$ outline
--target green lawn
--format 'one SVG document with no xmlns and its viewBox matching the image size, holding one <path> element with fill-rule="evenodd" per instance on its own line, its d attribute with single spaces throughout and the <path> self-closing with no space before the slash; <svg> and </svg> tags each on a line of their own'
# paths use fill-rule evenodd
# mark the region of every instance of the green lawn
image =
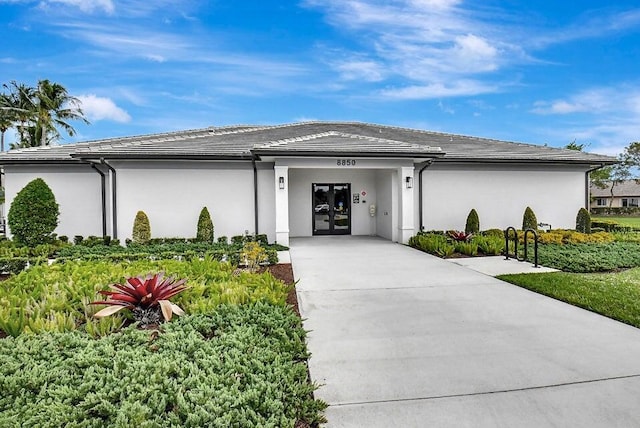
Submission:
<svg viewBox="0 0 640 428">
<path fill-rule="evenodd" d="M 583 308 L 640 328 L 640 267 L 621 272 L 580 274 L 560 272 L 553 273 L 504 275 L 497 278 L 525 288 Z"/>
<path fill-rule="evenodd" d="M 640 217 L 592 217 L 592 221 L 614 221 L 620 224 L 625 226 L 640 227 Z"/>
</svg>

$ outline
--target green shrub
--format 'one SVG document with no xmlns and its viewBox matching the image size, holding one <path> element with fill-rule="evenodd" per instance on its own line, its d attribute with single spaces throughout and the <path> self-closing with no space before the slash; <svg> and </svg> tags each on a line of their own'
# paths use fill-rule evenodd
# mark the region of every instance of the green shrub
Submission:
<svg viewBox="0 0 640 428">
<path fill-rule="evenodd" d="M 446 236 L 438 234 L 418 234 L 418 235 L 411 237 L 408 244 L 413 247 L 434 255 L 441 257 L 450 257 L 455 251 L 455 246 L 450 243 L 449 242 Z"/>
<path fill-rule="evenodd" d="M 261 303 L 241 306 L 222 305 L 207 315 L 187 316 L 163 326 L 162 332 L 126 328 L 119 334 L 110 335 L 97 340 L 79 332 L 38 335 L 28 335 L 0 340 L 0 427 L 294 427 L 299 421 L 304 426 L 316 426 L 323 421 L 322 411 L 327 405 L 313 398 L 314 387 L 307 379 L 305 332 L 298 317 L 289 308 Z"/>
<path fill-rule="evenodd" d="M 243 235 L 236 235 L 231 237 L 231 243 L 234 244 L 240 244 L 240 245 L 246 242 L 246 237 Z"/>
<path fill-rule="evenodd" d="M 487 256 L 494 256 L 502 254 L 504 249 L 505 241 L 502 237 L 475 235 L 472 240 L 477 246 L 480 252 Z"/>
<path fill-rule="evenodd" d="M 27 184 L 16 196 L 12 203 L 8 213 L 8 224 L 16 242 L 28 246 L 35 246 L 39 244 L 48 243 L 53 241 L 52 234 L 58 224 L 59 210 L 59 206 L 56 201 L 53 193 L 47 184 L 41 178 L 37 178 Z"/>
<path fill-rule="evenodd" d="M 475 242 L 457 242 L 454 244 L 455 252 L 468 256 L 476 256 L 478 253 L 478 244 Z"/>
<path fill-rule="evenodd" d="M 228 244 L 228 237 L 226 236 L 221 236 L 217 238 L 217 242 L 221 244 Z"/>
<path fill-rule="evenodd" d="M 466 221 L 465 231 L 467 234 L 471 233 L 476 234 L 479 232 L 480 228 L 479 218 L 477 213 L 475 209 L 472 209 L 468 215 Z"/>
<path fill-rule="evenodd" d="M 203 207 L 200 213 L 197 225 L 196 241 L 212 243 L 214 239 L 214 226 L 211 217 L 207 208 Z"/>
<path fill-rule="evenodd" d="M 79 245 L 83 242 L 84 238 L 82 235 L 75 235 L 73 241 L 75 245 Z"/>
<path fill-rule="evenodd" d="M 488 237 L 499 238 L 503 240 L 505 239 L 504 232 L 503 230 L 495 228 L 491 228 L 493 229 L 489 229 L 482 232 L 482 235 Z"/>
<path fill-rule="evenodd" d="M 589 211 L 582 207 L 578 212 L 576 219 L 576 231 L 587 234 L 591 233 L 591 217 Z"/>
<path fill-rule="evenodd" d="M 65 244 L 69 242 L 69 240 L 68 236 L 64 235 L 62 235 L 58 237 L 58 240 Z"/>
<path fill-rule="evenodd" d="M 533 211 L 530 207 L 526 207 L 523 217 L 522 230 L 533 229 L 533 230 L 537 230 L 537 228 L 538 222 L 534 212 Z"/>
<path fill-rule="evenodd" d="M 543 232 L 539 234 L 539 243 L 544 244 L 572 244 L 595 243 L 609 243 L 615 240 L 614 236 L 610 233 L 606 232 L 596 232 L 589 234 L 584 233 L 572 230 L 555 229 L 548 232 Z"/>
<path fill-rule="evenodd" d="M 151 236 L 151 232 L 149 220 L 146 214 L 142 211 L 138 211 L 135 218 L 133 226 L 132 239 L 134 243 L 145 244 L 150 240 Z"/>
</svg>

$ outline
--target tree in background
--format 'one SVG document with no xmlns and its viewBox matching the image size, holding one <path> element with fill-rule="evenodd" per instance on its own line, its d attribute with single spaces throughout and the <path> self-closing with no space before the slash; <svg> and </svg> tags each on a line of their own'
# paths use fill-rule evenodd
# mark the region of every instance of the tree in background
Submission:
<svg viewBox="0 0 640 428">
<path fill-rule="evenodd" d="M 3 152 L 5 144 L 4 145 L 6 131 L 13 125 L 13 113 L 10 109 L 10 98 L 8 94 L 4 93 L 0 93 L 0 152 Z"/>
<path fill-rule="evenodd" d="M 589 144 L 578 144 L 575 139 L 573 141 L 567 144 L 564 148 L 570 150 L 579 151 L 583 151 L 583 149 Z"/>
<path fill-rule="evenodd" d="M 0 104 L 2 111 L 0 118 L 10 125 L 5 128 L 0 127 L 0 130 L 15 126 L 20 141 L 11 148 L 22 147 L 47 146 L 61 137 L 59 128 L 63 129 L 69 136 L 75 135 L 75 129 L 69 124 L 69 120 L 79 120 L 88 123 L 81 109 L 79 99 L 70 95 L 65 87 L 45 79 L 39 81 L 35 88 L 14 81 L 3 85 L 7 92 L 0 97 Z"/>
</svg>

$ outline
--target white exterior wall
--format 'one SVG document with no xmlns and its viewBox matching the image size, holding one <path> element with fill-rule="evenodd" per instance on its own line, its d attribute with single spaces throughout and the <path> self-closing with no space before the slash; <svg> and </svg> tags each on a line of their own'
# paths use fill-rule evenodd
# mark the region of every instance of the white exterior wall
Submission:
<svg viewBox="0 0 640 428">
<path fill-rule="evenodd" d="M 376 235 L 376 219 L 371 217 L 369 213 L 369 205 L 377 204 L 376 171 L 365 169 L 352 169 L 348 170 L 332 169 L 301 169 L 289 168 L 289 228 L 291 237 L 298 237 L 313 236 L 312 216 L 313 212 L 312 183 L 351 183 L 351 194 L 365 192 L 367 196 L 360 195 L 360 203 L 352 204 L 351 225 L 351 235 Z"/>
<path fill-rule="evenodd" d="M 59 224 L 55 231 L 59 236 L 66 235 L 71 239 L 76 235 L 90 236 L 88 235 L 102 236 L 101 180 L 99 174 L 88 165 L 50 166 L 24 166 L 10 165 L 4 167 L 5 175 L 5 188 L 6 206 L 5 215 L 7 215 L 12 202 L 18 192 L 31 181 L 37 178 L 42 178 L 52 190 L 60 209 Z"/>
<path fill-rule="evenodd" d="M 395 240 L 393 223 L 393 219 L 397 218 L 397 213 L 398 209 L 396 187 L 395 181 L 397 176 L 394 171 L 388 170 L 376 171 L 377 206 L 376 219 L 376 227 L 377 235 L 389 240 Z"/>
<path fill-rule="evenodd" d="M 142 209 L 149 217 L 152 237 L 195 237 L 199 213 L 203 207 L 207 206 L 214 224 L 215 237 L 239 235 L 244 234 L 246 230 L 253 234 L 254 222 L 254 211 L 253 170 L 250 162 L 111 162 L 117 172 L 117 196 L 118 236 L 121 240 L 131 238 L 134 219 L 137 212 Z"/>
<path fill-rule="evenodd" d="M 264 165 L 258 164 L 258 188 L 259 220 L 259 234 L 267 234 L 269 242 L 273 242 L 276 240 L 275 231 L 275 189 L 274 187 L 275 173 L 273 169 L 273 164 Z"/>
<path fill-rule="evenodd" d="M 550 223 L 553 228 L 575 228 L 575 220 L 578 210 L 585 205 L 585 168 L 581 167 L 565 166 L 446 164 L 436 162 L 423 172 L 423 218 L 425 230 L 464 230 L 467 215 L 473 207 L 478 212 L 481 230 L 496 228 L 504 229 L 510 225 L 520 229 L 525 208 L 529 205 L 536 215 L 538 222 Z M 418 219 L 417 206 L 416 201 L 416 219 Z"/>
</svg>

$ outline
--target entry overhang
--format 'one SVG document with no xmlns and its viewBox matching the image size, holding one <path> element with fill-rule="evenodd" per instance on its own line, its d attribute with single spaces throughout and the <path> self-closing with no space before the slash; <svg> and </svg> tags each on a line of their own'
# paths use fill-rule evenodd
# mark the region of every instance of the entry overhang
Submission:
<svg viewBox="0 0 640 428">
<path fill-rule="evenodd" d="M 347 158 L 352 157 L 378 159 L 412 159 L 415 163 L 430 159 L 442 157 L 446 154 L 438 147 L 400 141 L 331 131 L 323 133 L 309 135 L 257 144 L 251 150 L 254 155 L 259 156 L 264 160 L 286 157 L 307 158 L 319 158 L 324 157 L 337 158 Z"/>
</svg>

